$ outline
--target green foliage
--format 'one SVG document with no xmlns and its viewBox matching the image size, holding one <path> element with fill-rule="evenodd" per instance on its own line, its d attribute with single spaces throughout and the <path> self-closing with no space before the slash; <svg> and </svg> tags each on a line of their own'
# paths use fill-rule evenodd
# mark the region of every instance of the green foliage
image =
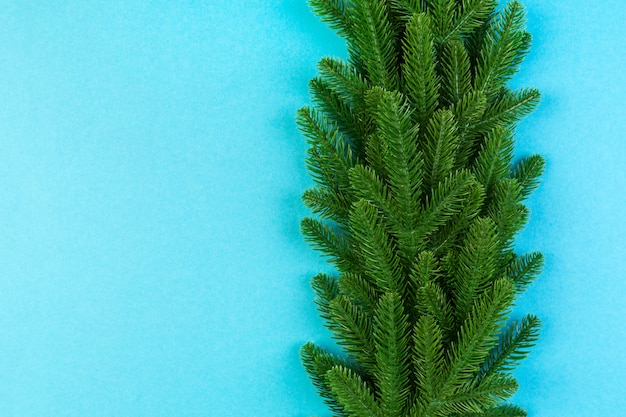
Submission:
<svg viewBox="0 0 626 417">
<path fill-rule="evenodd" d="M 416 120 L 422 127 L 438 106 L 440 82 L 436 69 L 436 52 L 431 27 L 431 18 L 426 13 L 420 13 L 412 16 L 407 23 L 403 40 L 403 52 L 402 79 L 407 93 L 411 98 L 417 114 Z"/>
<path fill-rule="evenodd" d="M 346 39 L 350 59 L 323 58 L 318 65 L 319 75 L 309 83 L 314 105 L 300 109 L 296 119 L 310 146 L 306 161 L 316 186 L 306 191 L 302 199 L 315 216 L 302 220 L 304 237 L 333 263 L 339 275 L 318 274 L 312 282 L 319 311 L 345 355 L 336 356 L 309 342 L 301 350 L 302 361 L 316 388 L 336 417 L 421 417 L 521 417 L 527 414 L 517 406 L 504 403 L 519 388 L 511 373 L 537 341 L 540 321 L 532 314 L 508 323 L 514 300 L 540 273 L 545 259 L 538 251 L 518 256 L 514 250 L 514 239 L 529 217 L 524 201 L 537 187 L 546 163 L 540 155 L 530 155 L 513 167 L 514 133 L 517 123 L 537 106 L 540 94 L 534 89 L 510 90 L 507 85 L 531 47 L 522 5 L 513 0 L 498 11 L 496 0 L 308 0 L 314 12 Z"/>
<path fill-rule="evenodd" d="M 528 52 L 530 45 L 530 35 L 523 29 L 525 22 L 523 6 L 517 1 L 513 0 L 506 4 L 505 8 L 497 17 L 487 30 L 476 68 L 474 87 L 484 93 L 490 93 L 497 90 L 502 84 L 510 79 L 516 72 L 522 60 Z"/>
<path fill-rule="evenodd" d="M 374 334 L 376 349 L 376 366 L 375 375 L 380 394 L 380 404 L 383 415 L 388 416 L 403 416 L 405 405 L 410 393 L 410 356 L 409 352 L 410 344 L 409 317 L 404 314 L 403 303 L 403 298 L 395 292 L 387 292 L 381 297 L 376 312 Z"/>
<path fill-rule="evenodd" d="M 378 0 L 363 0 L 353 3 L 353 12 L 350 17 L 354 23 L 354 44 L 360 55 L 360 60 L 363 64 L 363 70 L 373 85 L 379 86 L 391 91 L 397 88 L 398 78 L 397 64 L 398 60 L 395 51 L 395 34 L 393 29 L 389 7 L 386 3 Z"/>
<path fill-rule="evenodd" d="M 344 410 L 348 411 L 348 415 L 352 415 L 368 417 L 378 417 L 383 415 L 381 412 L 380 407 L 369 387 L 358 374 L 345 367 L 335 366 L 329 370 L 326 376 L 333 395 L 336 396 L 338 402 Z"/>
<path fill-rule="evenodd" d="M 346 416 L 348 415 L 343 408 L 338 402 L 336 395 L 332 391 L 331 387 L 327 378 L 327 373 L 332 369 L 336 367 L 341 368 L 348 368 L 349 364 L 344 360 L 328 353 L 322 349 L 316 346 L 312 343 L 307 343 L 302 347 L 300 352 L 303 363 L 306 370 L 311 377 L 314 385 L 334 413 L 341 416 Z M 353 368 L 353 372 L 357 372 Z"/>
</svg>

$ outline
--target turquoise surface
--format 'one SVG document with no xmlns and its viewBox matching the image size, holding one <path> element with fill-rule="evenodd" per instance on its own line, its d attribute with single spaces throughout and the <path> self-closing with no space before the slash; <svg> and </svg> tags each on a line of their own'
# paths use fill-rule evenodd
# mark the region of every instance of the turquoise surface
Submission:
<svg viewBox="0 0 626 417">
<path fill-rule="evenodd" d="M 294 124 L 295 109 L 308 102 L 307 81 L 315 74 L 315 63 L 324 55 L 345 56 L 343 43 L 310 13 L 304 0 L 26 1 L 0 3 L 0 415 L 7 417 L 246 416 L 267 417 L 329 415 L 298 361 L 298 347 L 310 339 L 327 345 L 331 341 L 316 314 L 308 281 L 313 274 L 329 267 L 302 241 L 298 222 L 306 214 L 299 197 L 311 182 L 304 168 L 305 143 Z M 521 388 L 515 399 L 535 416 L 622 416 L 626 407 L 626 389 L 622 380 L 626 367 L 626 220 L 625 122 L 626 2 L 615 0 L 601 2 L 526 0 L 534 47 L 514 85 L 539 87 L 545 97 L 541 106 L 518 130 L 518 156 L 539 152 L 549 161 L 543 184 L 530 201 L 532 220 L 517 242 L 520 250 L 542 250 L 549 262 L 544 274 L 521 299 L 516 313 L 537 312 L 545 323 L 541 342 L 517 373 Z"/>
</svg>

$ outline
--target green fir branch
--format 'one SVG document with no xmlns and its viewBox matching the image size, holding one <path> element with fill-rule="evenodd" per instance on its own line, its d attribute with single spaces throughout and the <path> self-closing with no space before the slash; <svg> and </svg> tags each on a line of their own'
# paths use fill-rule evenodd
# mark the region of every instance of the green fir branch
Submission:
<svg viewBox="0 0 626 417">
<path fill-rule="evenodd" d="M 489 353 L 492 345 L 497 339 L 497 335 L 509 312 L 511 304 L 514 298 L 514 288 L 507 280 L 497 280 L 490 289 L 477 299 L 470 314 L 466 318 L 459 332 L 459 340 L 452 344 L 450 350 L 450 362 L 446 369 L 444 381 L 438 397 L 442 400 L 467 388 L 485 360 Z"/>
<path fill-rule="evenodd" d="M 312 188 L 304 192 L 302 199 L 306 207 L 310 209 L 313 213 L 318 214 L 323 218 L 342 223 L 346 222 L 348 218 L 351 203 L 345 195 L 336 191 L 322 188 Z"/>
<path fill-rule="evenodd" d="M 521 187 L 516 179 L 506 178 L 495 183 L 492 196 L 487 206 L 487 214 L 494 220 L 501 243 L 501 248 L 508 248 L 512 243 L 514 236 L 526 223 L 529 215 L 528 210 L 521 202 L 523 198 Z"/>
<path fill-rule="evenodd" d="M 483 185 L 488 196 L 491 195 L 494 184 L 508 176 L 510 172 L 511 162 L 513 157 L 514 145 L 512 132 L 504 128 L 498 127 L 488 134 L 481 146 L 481 148 L 474 163 L 474 172 L 477 178 Z"/>
<path fill-rule="evenodd" d="M 480 183 L 474 182 L 467 195 L 463 206 L 459 212 L 451 217 L 447 223 L 430 236 L 429 243 L 431 250 L 437 255 L 441 256 L 456 247 L 459 241 L 472 223 L 473 220 L 480 214 L 481 208 L 485 200 L 485 194 L 484 189 Z"/>
<path fill-rule="evenodd" d="M 412 227 L 419 209 L 418 201 L 420 200 L 423 161 L 422 156 L 418 149 L 419 139 L 418 141 L 419 126 L 412 122 L 413 113 L 405 99 L 400 93 L 394 93 L 384 92 L 380 100 L 380 104 L 376 113 L 376 120 L 378 128 L 377 134 L 386 139 L 387 151 L 383 156 L 386 168 L 388 182 L 396 205 L 407 220 L 407 225 Z"/>
<path fill-rule="evenodd" d="M 545 161 L 543 157 L 535 154 L 523 159 L 516 167 L 513 173 L 513 177 L 517 180 L 521 187 L 522 197 L 527 198 L 539 185 L 540 181 L 540 177 L 543 173 L 545 169 Z"/>
<path fill-rule="evenodd" d="M 517 256 L 506 266 L 506 274 L 515 284 L 518 292 L 522 292 L 529 284 L 535 280 L 538 275 L 542 272 L 544 265 L 544 256 L 539 252 L 533 252 L 517 257 Z"/>
<path fill-rule="evenodd" d="M 473 222 L 460 246 L 456 260 L 454 283 L 456 312 L 457 319 L 460 323 L 469 313 L 476 299 L 490 287 L 496 271 L 499 252 L 498 239 L 495 223 L 490 218 L 477 218 Z"/>
<path fill-rule="evenodd" d="M 431 25 L 434 35 L 437 40 L 445 41 L 455 32 L 453 28 L 457 11 L 457 0 L 430 0 L 430 10 L 432 17 L 432 25 Z"/>
<path fill-rule="evenodd" d="M 415 14 L 423 13 L 427 8 L 425 0 L 390 0 L 390 6 L 393 11 L 401 20 L 406 22 L 409 18 Z"/>
<path fill-rule="evenodd" d="M 476 91 L 471 91 L 466 94 L 455 104 L 450 108 L 457 121 L 458 131 L 459 137 L 457 142 L 458 146 L 455 168 L 459 169 L 467 167 L 469 163 L 473 160 L 476 150 L 476 144 L 483 132 L 480 127 L 487 107 L 486 95 Z"/>
<path fill-rule="evenodd" d="M 443 32 L 441 42 L 446 42 L 448 39 L 461 38 L 465 36 L 469 33 L 485 24 L 488 20 L 496 7 L 497 2 L 493 0 L 462 0 L 459 8 L 453 18 L 453 23 L 446 33 Z"/>
<path fill-rule="evenodd" d="M 351 273 L 343 273 L 338 281 L 339 288 L 341 292 L 349 297 L 368 314 L 373 315 L 377 307 L 380 292 L 377 288 L 376 284 L 370 280 L 359 274 Z"/>
<path fill-rule="evenodd" d="M 380 98 L 380 103 L 376 113 L 376 119 L 378 127 L 378 135 L 386 139 L 386 151 L 383 156 L 383 162 L 386 168 L 386 177 L 396 212 L 402 214 L 394 219 L 393 230 L 394 234 L 398 240 L 398 246 L 404 257 L 406 263 L 410 263 L 418 248 L 419 242 L 413 232 L 420 219 L 420 202 L 422 191 L 422 175 L 424 164 L 423 156 L 419 149 L 419 126 L 412 121 L 413 113 L 404 96 L 398 93 L 383 92 Z"/>
<path fill-rule="evenodd" d="M 440 284 L 435 281 L 430 281 L 418 290 L 418 307 L 423 313 L 431 316 L 436 319 L 441 328 L 444 333 L 444 339 L 447 343 L 452 339 L 455 328 L 455 322 L 453 310 L 449 297 Z"/>
<path fill-rule="evenodd" d="M 361 0 L 354 3 L 353 19 L 355 27 L 355 43 L 358 47 L 364 67 L 373 85 L 379 86 L 388 90 L 394 90 L 398 84 L 397 57 L 395 53 L 396 39 L 389 13 L 389 9 L 386 1 L 372 0 Z"/>
<path fill-rule="evenodd" d="M 355 192 L 355 196 L 359 199 L 367 201 L 375 206 L 386 220 L 393 224 L 399 221 L 398 211 L 394 205 L 390 193 L 389 188 L 385 182 L 381 179 L 371 167 L 359 164 L 352 168 L 349 174 L 350 178 L 350 182 Z"/>
<path fill-rule="evenodd" d="M 414 329 L 413 338 L 413 359 L 416 384 L 419 390 L 420 396 L 424 402 L 428 404 L 437 400 L 443 379 L 443 371 L 445 368 L 445 352 L 443 340 L 443 333 L 435 318 L 428 315 L 424 315 L 418 319 Z"/>
<path fill-rule="evenodd" d="M 431 252 L 425 251 L 420 253 L 415 263 L 410 275 L 410 282 L 413 288 L 413 292 L 416 303 L 415 308 L 420 315 L 429 315 L 436 319 L 438 324 L 444 333 L 448 342 L 448 337 L 455 328 L 453 310 L 448 295 L 441 286 L 440 281 L 442 277 L 442 273 L 435 255 Z"/>
<path fill-rule="evenodd" d="M 488 378 L 484 380 L 478 385 L 459 392 L 444 400 L 437 408 L 439 415 L 449 415 L 457 413 L 463 414 L 472 413 L 481 413 L 483 410 L 488 409 L 512 396 L 518 389 L 518 385 L 515 379 L 511 376 L 499 374 Z"/>
<path fill-rule="evenodd" d="M 328 371 L 327 378 L 332 391 L 341 406 L 352 415 L 363 417 L 384 417 L 370 389 L 360 376 L 344 366 L 336 366 Z"/>
<path fill-rule="evenodd" d="M 527 315 L 519 321 L 515 321 L 510 324 L 504 334 L 501 336 L 500 341 L 491 351 L 486 361 L 482 364 L 479 378 L 483 379 L 500 372 L 509 372 L 515 369 L 519 362 L 528 356 L 530 350 L 535 344 L 539 336 L 540 321 L 535 315 Z"/>
<path fill-rule="evenodd" d="M 351 252 L 349 241 L 340 233 L 328 224 L 313 218 L 305 218 L 301 223 L 301 230 L 306 240 L 315 248 L 330 258 L 330 259 L 340 271 L 349 272 L 357 272 L 361 270 L 360 264 L 356 255 Z"/>
<path fill-rule="evenodd" d="M 339 193 L 348 193 L 351 189 L 349 183 L 349 169 L 359 161 L 352 152 L 350 147 L 343 138 L 337 129 L 319 112 L 313 108 L 304 107 L 297 112 L 297 124 L 307 138 L 311 146 L 308 151 L 307 166 L 315 182 L 320 186 L 334 190 Z"/>
<path fill-rule="evenodd" d="M 328 323 L 332 320 L 331 316 L 330 305 L 331 301 L 335 299 L 340 293 L 337 281 L 332 277 L 324 273 L 320 273 L 311 280 L 311 286 L 316 296 L 315 302 L 321 317 Z"/>
<path fill-rule="evenodd" d="M 327 352 L 310 341 L 300 349 L 300 355 L 304 366 L 318 392 L 335 415 L 342 417 L 348 417 L 349 415 L 339 403 L 328 382 L 327 375 L 330 370 L 335 367 L 351 368 L 350 367 L 346 361 L 338 357 Z M 356 369 L 352 368 L 352 372 L 357 373 Z"/>
<path fill-rule="evenodd" d="M 326 23 L 339 34 L 350 39 L 353 37 L 354 30 L 353 27 L 353 21 L 349 18 L 350 10 L 346 5 L 343 0 L 307 0 L 314 13 L 321 17 L 323 22 Z"/>
<path fill-rule="evenodd" d="M 498 95 L 485 111 L 484 117 L 475 126 L 475 131 L 485 133 L 487 133 L 498 126 L 509 126 L 514 127 L 514 124 L 532 112 L 538 106 L 540 99 L 540 93 L 535 89 L 523 89 L 519 91 L 513 92 L 502 86 L 499 91 Z"/>
<path fill-rule="evenodd" d="M 419 239 L 424 239 L 446 223 L 452 217 L 462 211 L 466 198 L 471 192 L 476 181 L 474 176 L 464 171 L 461 171 L 452 173 L 441 181 L 436 188 L 432 189 L 431 194 L 426 200 L 422 207 L 421 218 L 422 221 L 413 232 Z"/>
<path fill-rule="evenodd" d="M 352 105 L 337 91 L 333 87 L 331 83 L 318 76 L 310 81 L 309 85 L 313 101 L 325 115 L 337 128 L 355 150 L 357 155 L 362 153 L 361 151 L 363 147 L 362 138 L 369 133 L 367 129 L 368 124 L 362 122 Z"/>
<path fill-rule="evenodd" d="M 447 110 L 438 110 L 432 117 L 429 122 L 422 146 L 424 158 L 424 185 L 427 190 L 435 188 L 453 169 L 456 155 L 458 134 L 458 129 L 456 121 L 451 111 Z"/>
<path fill-rule="evenodd" d="M 506 82 L 516 73 L 521 62 L 528 52 L 530 47 L 530 35 L 524 31 L 525 19 L 525 12 L 523 6 L 517 1 L 513 0 L 508 3 L 488 28 L 478 62 L 474 85 L 476 89 L 486 94 L 490 93 Z"/>
<path fill-rule="evenodd" d="M 412 15 L 406 26 L 406 35 L 404 39 L 404 63 L 402 67 L 402 73 L 407 92 L 415 108 L 417 122 L 421 125 L 425 125 L 425 123 L 438 106 L 440 80 L 436 68 L 436 54 L 432 32 L 430 28 L 431 19 L 426 13 Z"/>
<path fill-rule="evenodd" d="M 350 224 L 356 247 L 363 262 L 363 267 L 366 274 L 373 279 L 380 291 L 390 291 L 403 292 L 404 285 L 401 278 L 400 263 L 393 243 L 390 239 L 386 227 L 375 206 L 363 199 L 354 204 L 350 219 Z"/>
<path fill-rule="evenodd" d="M 395 417 L 401 417 L 405 415 L 410 393 L 410 337 L 409 318 L 404 312 L 403 297 L 397 293 L 388 292 L 381 297 L 376 311 L 375 320 L 374 336 L 376 348 L 376 378 L 380 401 L 380 408 L 384 416 Z"/>
<path fill-rule="evenodd" d="M 470 60 L 467 51 L 460 40 L 453 40 L 446 43 L 444 49 L 442 59 L 442 95 L 446 102 L 451 105 L 458 103 L 463 97 L 471 91 L 472 85 L 472 80 Z"/>
<path fill-rule="evenodd" d="M 326 324 L 330 331 L 331 330 L 339 345 L 343 347 L 350 357 L 356 359 L 368 372 L 373 373 L 375 366 L 375 348 L 373 334 L 373 321 L 372 316 L 368 315 L 363 309 L 354 303 L 347 296 L 339 295 L 329 302 L 330 321 L 329 319 Z"/>
<path fill-rule="evenodd" d="M 334 414 L 343 417 L 526 417 L 522 408 L 504 402 L 519 388 L 510 373 L 526 355 L 538 339 L 539 320 L 531 315 L 505 325 L 515 299 L 541 271 L 545 260 L 539 252 L 516 255 L 513 238 L 527 222 L 529 212 L 523 203 L 537 187 L 546 164 L 542 156 L 532 155 L 513 166 L 515 126 L 539 104 L 540 94 L 533 88 L 511 91 L 506 84 L 517 71 L 530 46 L 530 35 L 524 30 L 525 16 L 522 4 L 514 0 L 498 10 L 496 0 L 308 0 L 314 12 L 347 39 L 348 61 L 327 57 L 318 64 L 319 75 L 310 84 L 314 107 L 304 107 L 297 114 L 297 123 L 309 143 L 306 164 L 316 185 L 304 193 L 303 202 L 316 216 L 302 220 L 304 238 L 331 261 L 339 275 L 319 274 L 311 280 L 318 310 L 344 354 L 335 356 L 309 342 L 301 350 L 302 361 L 316 388 Z"/>
<path fill-rule="evenodd" d="M 365 94 L 370 87 L 368 81 L 351 65 L 339 59 L 330 57 L 325 57 L 319 62 L 318 67 L 320 78 L 324 80 L 350 107 L 360 111 L 365 110 Z"/>
</svg>

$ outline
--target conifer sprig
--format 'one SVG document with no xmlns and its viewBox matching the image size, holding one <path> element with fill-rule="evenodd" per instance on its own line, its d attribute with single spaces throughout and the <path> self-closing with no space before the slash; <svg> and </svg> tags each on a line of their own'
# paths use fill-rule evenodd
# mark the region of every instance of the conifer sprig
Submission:
<svg viewBox="0 0 626 417">
<path fill-rule="evenodd" d="M 326 57 L 319 62 L 319 75 L 309 83 L 315 107 L 304 107 L 297 114 L 298 125 L 310 144 L 306 163 L 316 185 L 302 197 L 315 216 L 302 220 L 303 235 L 335 265 L 338 276 L 319 274 L 312 281 L 319 312 L 346 355 L 336 356 L 310 342 L 301 349 L 303 365 L 333 414 L 344 417 L 418 417 L 527 416 L 522 408 L 505 402 L 518 388 L 511 372 L 536 343 L 540 322 L 533 314 L 506 324 L 515 299 L 542 270 L 544 259 L 539 252 L 517 255 L 513 247 L 515 235 L 525 225 L 529 213 L 523 202 L 538 185 L 545 163 L 540 155 L 531 155 L 512 167 L 515 125 L 538 105 L 539 93 L 534 89 L 511 90 L 506 84 L 513 77 L 530 48 L 530 36 L 525 30 L 524 6 L 513 0 L 498 11 L 496 0 L 308 0 L 314 12 L 347 40 L 348 61 Z"/>
</svg>

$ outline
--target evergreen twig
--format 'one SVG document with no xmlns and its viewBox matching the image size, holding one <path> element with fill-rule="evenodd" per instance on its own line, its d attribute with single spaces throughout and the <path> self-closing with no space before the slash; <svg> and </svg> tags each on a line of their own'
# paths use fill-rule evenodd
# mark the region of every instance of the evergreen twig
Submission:
<svg viewBox="0 0 626 417">
<path fill-rule="evenodd" d="M 498 12 L 496 0 L 308 0 L 315 13 L 346 39 L 350 59 L 322 58 L 319 73 L 310 85 L 315 107 L 305 107 L 298 112 L 298 125 L 310 143 L 307 165 L 317 186 L 305 192 L 303 200 L 316 216 L 302 220 L 304 237 L 332 261 L 340 276 L 321 274 L 312 279 L 318 310 L 347 356 L 334 356 L 310 342 L 301 349 L 303 363 L 317 389 L 336 417 L 421 417 L 526 416 L 524 409 L 504 402 L 519 388 L 511 372 L 537 341 L 540 322 L 533 314 L 506 325 L 515 299 L 542 270 L 544 258 L 538 251 L 519 256 L 513 250 L 514 237 L 527 221 L 528 211 L 523 202 L 537 187 L 546 162 L 539 155 L 531 155 L 512 167 L 515 125 L 538 105 L 539 93 L 534 89 L 510 90 L 507 85 L 529 50 L 531 37 L 525 30 L 524 8 L 519 1 L 512 0 Z"/>
</svg>

